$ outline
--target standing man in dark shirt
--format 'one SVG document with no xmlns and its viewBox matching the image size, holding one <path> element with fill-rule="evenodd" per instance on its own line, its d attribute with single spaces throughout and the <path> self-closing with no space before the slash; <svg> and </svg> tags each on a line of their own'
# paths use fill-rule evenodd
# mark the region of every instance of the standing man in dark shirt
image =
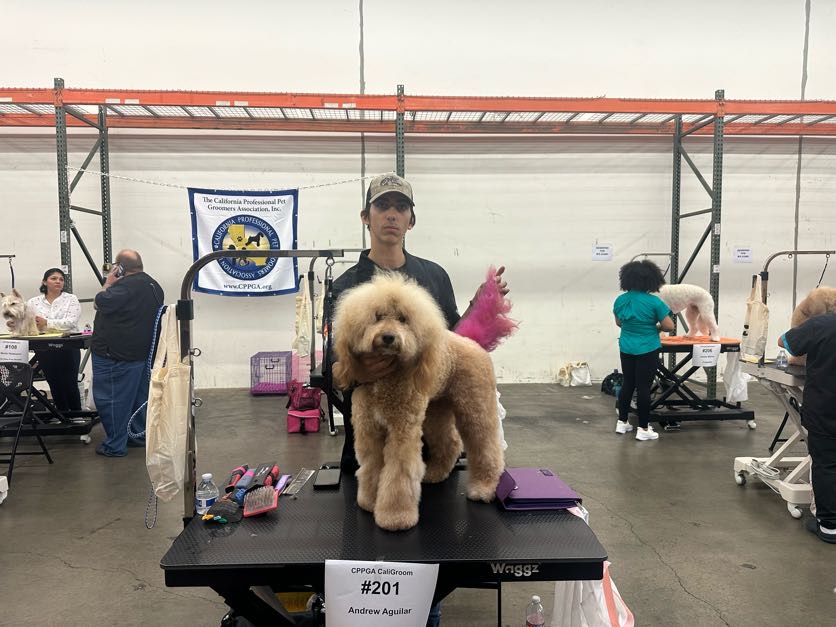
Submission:
<svg viewBox="0 0 836 627">
<path fill-rule="evenodd" d="M 344 291 L 371 280 L 378 269 L 396 271 L 408 276 L 429 291 L 440 307 L 449 328 L 453 329 L 463 316 L 459 315 L 451 282 L 447 272 L 437 263 L 411 255 L 403 248 L 406 232 L 412 229 L 416 222 L 412 187 L 406 180 L 392 172 L 373 178 L 367 191 L 365 206 L 360 215 L 370 234 L 370 249 L 361 252 L 358 262 L 334 281 L 327 320 L 332 320 L 333 306 Z M 340 408 L 344 416 L 345 438 L 341 461 L 341 471 L 353 474 L 358 468 L 354 445 L 354 434 L 351 419 L 351 389 L 343 392 L 343 402 Z M 366 376 L 355 384 L 371 383 L 396 369 L 395 357 L 370 355 L 359 356 L 366 369 Z M 426 627 L 439 627 L 441 620 L 441 603 L 431 606 Z M 500 293 L 504 296 L 509 291 L 502 277 L 504 266 L 497 269 L 497 281 Z M 326 368 L 330 363 L 332 355 L 326 355 Z"/>
<path fill-rule="evenodd" d="M 157 282 L 143 271 L 142 259 L 137 251 L 125 249 L 119 252 L 102 289 L 95 298 L 96 315 L 91 345 L 93 378 L 92 389 L 96 407 L 107 437 L 95 452 L 106 457 L 124 457 L 127 453 L 126 446 L 144 447 L 144 441 L 129 440 L 127 431 L 128 421 L 135 411 L 147 400 L 149 383 L 146 364 L 151 346 L 157 312 L 164 301 L 164 292 Z M 145 413 L 143 409 L 134 421 L 133 431 L 145 431 Z"/>
<path fill-rule="evenodd" d="M 801 421 L 807 432 L 807 445 L 812 460 L 811 477 L 814 496 L 813 518 L 808 521 L 807 528 L 823 541 L 836 544 L 836 313 L 828 313 L 811 318 L 802 324 L 789 330 L 779 339 L 778 344 L 794 356 L 806 355 L 806 373 L 801 412 Z"/>
</svg>

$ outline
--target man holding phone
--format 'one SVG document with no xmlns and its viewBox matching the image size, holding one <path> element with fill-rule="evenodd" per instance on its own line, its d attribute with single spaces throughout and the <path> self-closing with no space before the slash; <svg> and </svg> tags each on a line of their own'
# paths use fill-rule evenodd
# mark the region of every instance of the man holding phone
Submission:
<svg viewBox="0 0 836 627">
<path fill-rule="evenodd" d="M 95 296 L 94 303 L 96 313 L 91 344 L 93 380 L 92 386 L 93 396 L 107 437 L 96 449 L 96 453 L 108 457 L 124 457 L 128 446 L 145 447 L 144 441 L 128 439 L 127 428 L 129 419 L 147 399 L 149 382 L 146 364 L 151 347 L 157 313 L 164 300 L 164 292 L 157 282 L 143 270 L 142 259 L 137 251 L 126 249 L 119 252 L 100 292 Z M 145 428 L 145 411 L 141 410 L 134 422 L 133 431 L 142 432 Z"/>
</svg>

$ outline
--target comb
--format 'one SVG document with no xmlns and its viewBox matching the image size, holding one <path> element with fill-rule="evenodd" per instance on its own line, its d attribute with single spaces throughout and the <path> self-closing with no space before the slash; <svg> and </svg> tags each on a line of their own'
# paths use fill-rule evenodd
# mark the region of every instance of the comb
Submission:
<svg viewBox="0 0 836 627">
<path fill-rule="evenodd" d="M 278 504 L 278 492 L 271 486 L 262 486 L 248 492 L 244 498 L 244 502 L 243 517 L 250 517 L 262 514 L 276 509 Z"/>
</svg>

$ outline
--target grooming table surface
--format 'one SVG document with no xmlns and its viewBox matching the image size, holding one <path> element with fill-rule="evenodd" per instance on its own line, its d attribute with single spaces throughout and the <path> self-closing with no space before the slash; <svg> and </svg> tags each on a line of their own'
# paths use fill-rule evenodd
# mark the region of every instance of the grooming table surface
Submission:
<svg viewBox="0 0 836 627">
<path fill-rule="evenodd" d="M 709 336 L 665 336 L 660 340 L 664 349 L 674 347 L 683 347 L 682 350 L 690 350 L 695 344 L 719 344 L 723 347 L 739 347 L 741 340 L 733 338 L 722 338 L 718 341 L 711 340 Z M 721 352 L 726 352 L 721 349 Z M 734 352 L 733 350 L 728 352 Z"/>
<path fill-rule="evenodd" d="M 267 515 L 224 526 L 210 525 L 197 518 L 192 519 L 161 560 L 167 586 L 209 586 L 218 591 L 233 608 L 249 586 L 268 585 L 277 591 L 287 591 L 307 584 L 322 592 L 326 559 L 439 563 L 439 574 L 435 597 L 439 600 L 458 587 L 477 587 L 502 581 L 601 580 L 606 551 L 583 520 L 564 510 L 521 512 L 503 511 L 496 503 L 473 503 L 465 497 L 467 472 L 454 472 L 443 484 L 423 485 L 419 525 L 405 532 L 388 532 L 377 528 L 371 515 L 356 506 L 356 479 L 344 474 L 339 491 L 313 490 L 310 480 L 295 497 L 280 496 L 278 510 Z M 511 565 L 531 565 L 531 574 L 523 577 Z"/>
</svg>

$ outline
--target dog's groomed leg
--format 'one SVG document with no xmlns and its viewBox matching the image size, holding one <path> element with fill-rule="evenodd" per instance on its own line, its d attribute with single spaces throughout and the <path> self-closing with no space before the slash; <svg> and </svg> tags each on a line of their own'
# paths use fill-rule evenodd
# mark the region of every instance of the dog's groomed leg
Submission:
<svg viewBox="0 0 836 627">
<path fill-rule="evenodd" d="M 455 427 L 455 418 L 452 405 L 449 401 L 432 402 L 428 407 L 425 421 L 423 427 L 423 438 L 428 450 L 428 455 L 423 481 L 427 483 L 437 483 L 447 479 L 463 449 L 462 441 Z"/>
<path fill-rule="evenodd" d="M 386 431 L 383 425 L 375 420 L 372 409 L 364 393 L 358 389 L 355 393 L 352 402 L 352 422 L 355 433 L 355 451 L 359 466 L 356 476 L 358 481 L 357 496 L 358 506 L 367 511 L 373 512 L 377 496 L 378 484 L 383 464 L 383 450 L 385 445 Z"/>
<path fill-rule="evenodd" d="M 496 487 L 504 467 L 504 456 L 501 445 L 495 392 L 492 387 L 487 389 L 473 389 L 467 403 L 461 403 L 456 405 L 457 426 L 467 453 L 469 478 L 467 493 L 468 499 L 489 502 L 494 499 Z"/>
<path fill-rule="evenodd" d="M 402 530 L 414 527 L 418 521 L 421 484 L 425 468 L 421 455 L 422 445 L 421 437 L 424 414 L 426 407 L 426 401 L 417 413 L 414 407 L 401 407 L 389 422 L 389 429 L 384 450 L 384 461 L 374 508 L 375 522 L 379 527 L 389 530 Z"/>
</svg>

